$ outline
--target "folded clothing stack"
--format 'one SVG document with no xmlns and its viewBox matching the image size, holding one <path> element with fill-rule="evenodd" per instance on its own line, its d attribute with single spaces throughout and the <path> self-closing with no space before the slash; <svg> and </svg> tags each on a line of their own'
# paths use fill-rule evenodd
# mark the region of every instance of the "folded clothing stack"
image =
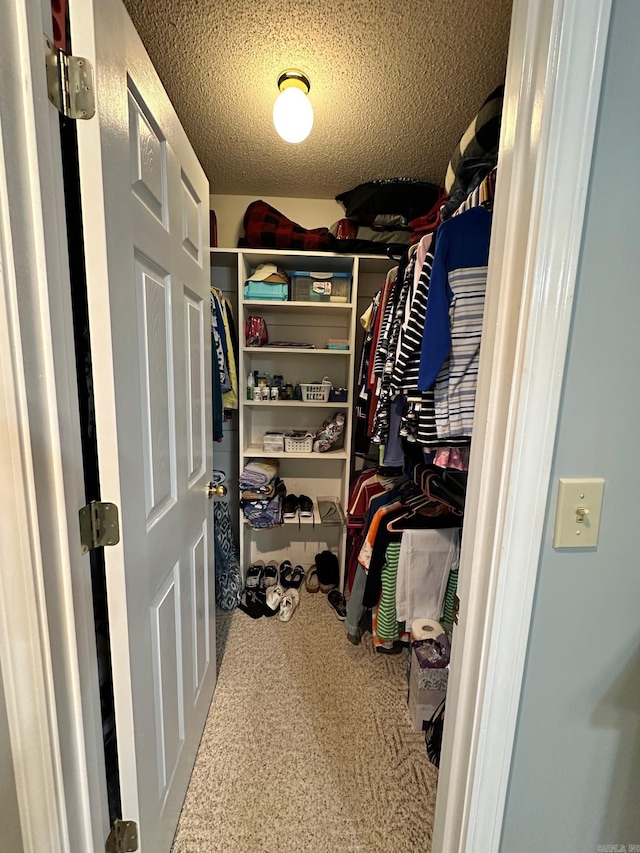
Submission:
<svg viewBox="0 0 640 853">
<path fill-rule="evenodd" d="M 337 196 L 336 200 L 344 205 L 346 216 L 329 229 L 337 239 L 338 251 L 383 254 L 389 251 L 401 255 L 412 241 L 412 230 L 409 224 L 411 220 L 429 213 L 439 196 L 439 188 L 433 184 L 408 178 L 396 178 L 367 182 Z"/>
<path fill-rule="evenodd" d="M 260 491 L 264 494 L 278 474 L 279 468 L 279 459 L 265 459 L 261 458 L 252 460 L 246 464 L 240 476 L 239 483 L 240 490 L 250 489 L 254 491 Z"/>
<path fill-rule="evenodd" d="M 252 527 L 261 529 L 274 527 L 282 524 L 282 501 L 287 492 L 284 482 L 278 477 L 279 459 L 253 459 L 246 464 L 240 476 L 239 485 L 241 492 L 241 498 L 240 505 L 247 520 Z"/>
</svg>

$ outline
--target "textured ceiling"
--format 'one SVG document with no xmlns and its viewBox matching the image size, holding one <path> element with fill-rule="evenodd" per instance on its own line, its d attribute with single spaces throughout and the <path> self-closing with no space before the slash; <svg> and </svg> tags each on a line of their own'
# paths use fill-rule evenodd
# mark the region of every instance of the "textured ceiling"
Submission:
<svg viewBox="0 0 640 853">
<path fill-rule="evenodd" d="M 328 198 L 369 179 L 404 176 L 441 182 L 452 150 L 486 95 L 504 78 L 512 0 L 331 0 L 224 0 L 124 0 L 127 7 L 211 183 L 211 192 L 317 198 Z M 276 135 L 271 116 L 279 72 L 289 67 L 301 68 L 310 78 L 315 124 L 310 136 L 300 145 L 289 145 Z"/>
</svg>

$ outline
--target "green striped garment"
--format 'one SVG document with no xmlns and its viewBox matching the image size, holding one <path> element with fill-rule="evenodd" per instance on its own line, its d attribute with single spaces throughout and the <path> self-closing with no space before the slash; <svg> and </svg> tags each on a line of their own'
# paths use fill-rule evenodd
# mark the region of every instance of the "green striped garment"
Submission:
<svg viewBox="0 0 640 853">
<path fill-rule="evenodd" d="M 382 572 L 382 590 L 378 608 L 377 621 L 377 634 L 379 639 L 385 642 L 391 642 L 399 639 L 404 630 L 404 623 L 397 622 L 396 599 L 396 587 L 398 564 L 401 542 L 388 544 L 385 554 L 385 562 Z"/>
</svg>

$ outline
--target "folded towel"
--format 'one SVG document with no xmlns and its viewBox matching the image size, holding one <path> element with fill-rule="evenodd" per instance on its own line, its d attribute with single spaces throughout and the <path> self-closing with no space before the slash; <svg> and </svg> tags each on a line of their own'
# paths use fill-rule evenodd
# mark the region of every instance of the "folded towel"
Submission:
<svg viewBox="0 0 640 853">
<path fill-rule="evenodd" d="M 286 493 L 286 487 L 283 480 L 276 476 L 268 485 L 242 490 L 242 499 L 246 501 L 264 501 L 272 498 L 277 494 L 284 496 Z"/>
<path fill-rule="evenodd" d="M 279 459 L 254 459 L 246 464 L 240 476 L 239 483 L 240 490 L 248 489 L 255 490 L 260 487 L 268 486 L 278 473 L 279 467 Z"/>
</svg>

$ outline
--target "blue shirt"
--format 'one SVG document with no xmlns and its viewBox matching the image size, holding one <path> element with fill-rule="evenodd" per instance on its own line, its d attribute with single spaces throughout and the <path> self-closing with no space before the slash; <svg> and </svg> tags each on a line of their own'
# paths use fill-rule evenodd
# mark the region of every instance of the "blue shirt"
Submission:
<svg viewBox="0 0 640 853">
<path fill-rule="evenodd" d="M 488 263 L 489 245 L 492 216 L 484 207 L 476 207 L 443 223 L 437 231 L 435 251 L 431 274 L 420 361 L 418 387 L 422 391 L 427 391 L 432 387 L 451 349 L 451 335 L 449 308 L 453 295 L 448 279 L 451 271 L 463 268 L 485 267 Z"/>
</svg>

